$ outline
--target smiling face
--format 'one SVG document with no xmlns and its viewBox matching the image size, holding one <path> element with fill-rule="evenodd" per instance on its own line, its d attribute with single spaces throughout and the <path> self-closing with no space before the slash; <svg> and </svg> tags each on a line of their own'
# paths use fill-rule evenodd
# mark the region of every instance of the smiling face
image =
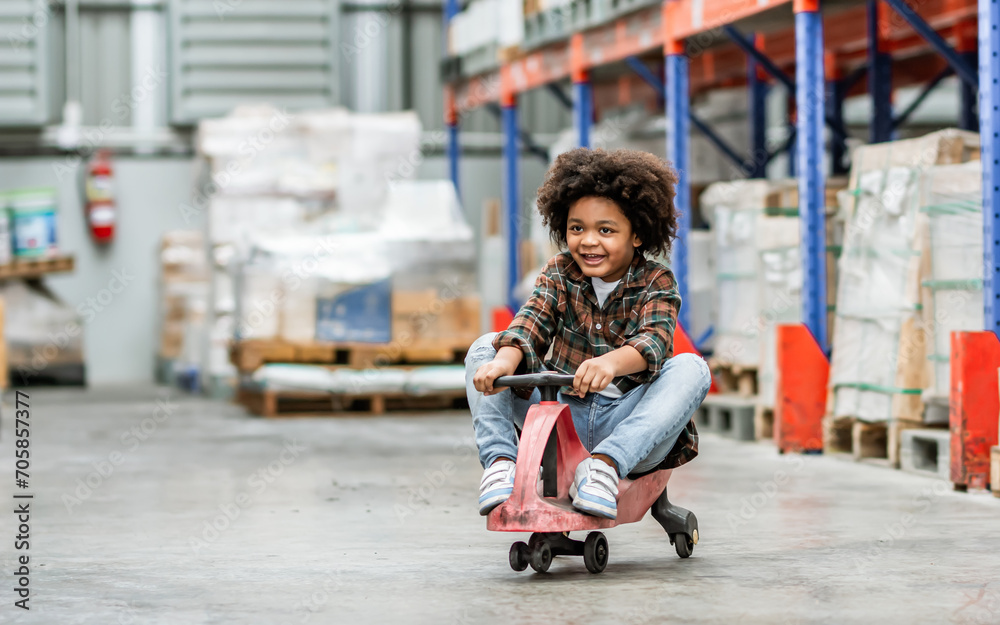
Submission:
<svg viewBox="0 0 1000 625">
<path fill-rule="evenodd" d="M 613 201 L 600 197 L 583 197 L 572 204 L 568 213 L 566 238 L 570 253 L 586 276 L 600 278 L 605 281 L 611 282 L 621 279 L 625 274 L 641 241 L 633 232 L 629 221 L 619 207 Z"/>
</svg>

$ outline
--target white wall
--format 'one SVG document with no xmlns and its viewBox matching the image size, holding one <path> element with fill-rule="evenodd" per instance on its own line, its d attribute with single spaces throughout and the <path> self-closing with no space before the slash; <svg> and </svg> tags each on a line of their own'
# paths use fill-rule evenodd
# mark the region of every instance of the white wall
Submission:
<svg viewBox="0 0 1000 625">
<path fill-rule="evenodd" d="M 96 245 L 90 240 L 81 202 L 79 171 L 58 176 L 55 167 L 65 159 L 53 158 L 0 159 L 0 189 L 34 186 L 55 186 L 59 199 L 58 234 L 60 248 L 75 255 L 76 269 L 72 274 L 56 274 L 46 278 L 46 284 L 69 305 L 89 307 L 86 299 L 98 297 L 117 271 L 125 271 L 132 279 L 124 290 L 98 312 L 84 326 L 84 350 L 89 383 L 100 384 L 152 380 L 154 360 L 159 341 L 157 328 L 158 296 L 158 245 L 163 231 L 181 228 L 203 229 L 203 220 L 196 218 L 188 225 L 177 208 L 190 196 L 195 168 L 192 158 L 119 158 L 115 160 L 118 208 L 118 220 L 114 242 L 105 249 Z"/>
</svg>

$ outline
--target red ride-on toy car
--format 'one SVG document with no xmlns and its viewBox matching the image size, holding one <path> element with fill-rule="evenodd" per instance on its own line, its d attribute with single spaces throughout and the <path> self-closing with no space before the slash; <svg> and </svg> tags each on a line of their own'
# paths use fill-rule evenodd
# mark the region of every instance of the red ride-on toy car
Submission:
<svg viewBox="0 0 1000 625">
<path fill-rule="evenodd" d="M 583 556 L 586 567 L 592 573 L 602 573 L 608 561 L 608 541 L 599 530 L 641 520 L 648 509 L 664 529 L 680 558 L 689 557 L 698 541 L 698 524 L 694 513 L 669 503 L 666 486 L 672 470 L 662 470 L 631 480 L 624 477 L 620 479 L 616 521 L 583 514 L 572 507 L 569 491 L 577 465 L 589 455 L 576 433 L 569 406 L 556 401 L 558 387 L 572 385 L 573 376 L 553 373 L 503 376 L 494 381 L 494 387 L 539 387 L 542 400 L 528 410 L 518 450 L 513 491 L 508 500 L 489 513 L 486 528 L 491 531 L 532 532 L 528 543 L 514 542 L 509 553 L 509 564 L 516 571 L 524 571 L 529 565 L 540 574 L 548 569 L 554 556 L 561 555 Z M 569 539 L 569 531 L 589 531 L 585 541 Z"/>
</svg>

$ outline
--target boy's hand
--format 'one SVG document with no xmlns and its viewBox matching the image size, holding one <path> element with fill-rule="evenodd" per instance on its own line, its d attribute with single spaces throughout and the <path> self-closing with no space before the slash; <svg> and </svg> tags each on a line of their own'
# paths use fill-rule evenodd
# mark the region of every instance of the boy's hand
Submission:
<svg viewBox="0 0 1000 625">
<path fill-rule="evenodd" d="M 516 365 L 511 366 L 509 362 L 496 359 L 481 366 L 477 371 L 474 377 L 473 382 L 476 390 L 488 396 L 497 394 L 507 389 L 507 387 L 494 387 L 493 384 L 498 377 L 509 375 L 513 375 L 516 369 Z"/>
<path fill-rule="evenodd" d="M 583 397 L 589 392 L 597 393 L 603 390 L 613 381 L 616 371 L 615 363 L 605 355 L 587 360 L 580 365 L 575 374 L 573 384 L 574 394 Z"/>
</svg>

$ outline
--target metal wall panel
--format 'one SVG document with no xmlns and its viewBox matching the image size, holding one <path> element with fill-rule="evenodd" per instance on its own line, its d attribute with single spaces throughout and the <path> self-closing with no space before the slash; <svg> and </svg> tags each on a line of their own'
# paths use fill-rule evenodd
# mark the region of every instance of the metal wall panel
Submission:
<svg viewBox="0 0 1000 625">
<path fill-rule="evenodd" d="M 41 125 L 47 122 L 51 116 L 50 104 L 47 91 L 48 83 L 47 60 L 48 23 L 52 21 L 52 13 L 44 0 L 4 0 L 0 5 L 0 55 L 0 126 L 22 126 Z"/>
<path fill-rule="evenodd" d="M 439 75 L 442 41 L 442 18 L 440 14 L 432 13 L 416 13 L 412 21 L 412 51 L 403 53 L 412 73 L 412 91 L 411 102 L 415 111 L 419 114 L 426 130 L 444 130 L 444 111 L 443 88 Z"/>
<path fill-rule="evenodd" d="M 293 110 L 339 105 L 338 68 L 339 1 L 333 0 L 170 0 L 171 120 L 175 124 L 193 124 L 203 117 L 224 115 L 237 105 L 258 102 L 266 102 Z"/>
<path fill-rule="evenodd" d="M 82 76 L 80 80 L 80 98 L 83 108 L 83 124 L 94 126 L 105 124 L 116 126 L 127 126 L 131 124 L 131 107 L 121 105 L 129 100 L 132 87 L 131 74 L 131 56 L 129 12 L 124 10 L 82 11 L 80 17 L 80 57 L 79 66 Z"/>
</svg>

